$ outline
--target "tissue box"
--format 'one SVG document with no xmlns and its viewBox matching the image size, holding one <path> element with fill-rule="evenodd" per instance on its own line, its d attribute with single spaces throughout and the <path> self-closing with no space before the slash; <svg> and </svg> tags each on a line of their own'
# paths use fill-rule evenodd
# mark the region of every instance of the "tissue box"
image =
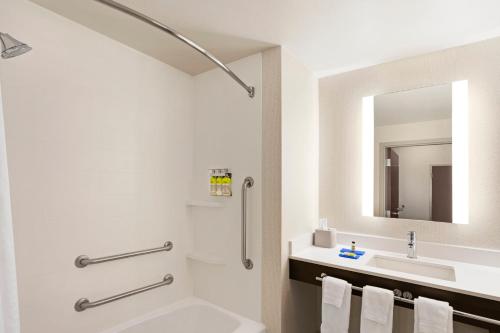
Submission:
<svg viewBox="0 0 500 333">
<path fill-rule="evenodd" d="M 336 246 L 336 230 L 334 229 L 316 229 L 314 233 L 314 246 L 322 247 L 327 248 L 332 248 Z"/>
</svg>

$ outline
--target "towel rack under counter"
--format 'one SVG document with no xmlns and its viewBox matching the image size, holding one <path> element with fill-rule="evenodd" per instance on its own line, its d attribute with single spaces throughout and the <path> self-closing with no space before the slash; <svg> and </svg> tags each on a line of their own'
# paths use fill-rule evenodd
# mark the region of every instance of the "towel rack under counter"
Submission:
<svg viewBox="0 0 500 333">
<path fill-rule="evenodd" d="M 167 274 L 161 282 L 156 283 L 129 291 L 105 298 L 97 301 L 91 302 L 86 298 L 82 298 L 77 301 L 74 306 L 75 311 L 81 312 L 87 309 L 96 307 L 125 298 L 131 296 L 151 290 L 157 288 L 164 286 L 169 285 L 174 282 L 174 278 L 171 274 Z"/>
<path fill-rule="evenodd" d="M 128 258 L 143 255 L 149 254 L 166 251 L 170 251 L 173 247 L 173 243 L 170 241 L 166 241 L 163 246 L 155 248 L 125 253 L 114 255 L 96 258 L 92 259 L 85 255 L 78 256 L 75 260 L 75 266 L 79 268 L 83 268 L 89 265 L 97 264 L 106 262 Z"/>
<path fill-rule="evenodd" d="M 376 287 L 392 290 L 396 289 L 407 292 L 406 294 L 398 293 L 395 299 L 395 304 L 400 307 L 413 308 L 413 297 L 425 297 L 448 302 L 455 309 L 455 315 L 454 320 L 460 322 L 487 329 L 492 333 L 500 333 L 500 301 L 492 298 L 475 294 L 465 293 L 448 289 L 427 286 L 407 281 L 398 280 L 393 278 L 376 275 L 351 269 L 347 269 L 340 267 L 333 267 L 328 264 L 324 264 L 319 262 L 310 262 L 294 258 L 289 258 L 289 275 L 290 279 L 318 286 L 321 286 L 321 275 L 323 274 L 348 281 L 353 285 L 353 295 L 362 296 L 362 286 L 370 285 Z"/>
<path fill-rule="evenodd" d="M 474 320 L 476 320 L 499 326 L 500 326 L 500 321 L 498 320 L 493 319 L 465 312 L 454 310 L 453 311 L 453 315 L 462 317 Z M 397 296 L 395 294 L 394 298 L 395 300 L 413 305 L 414 305 L 414 301 L 411 299 L 406 298 Z M 362 292 L 363 288 L 352 285 L 351 289 Z M 316 277 L 317 282 L 318 281 L 322 281 L 323 278 L 327 276 L 325 273 L 322 273 L 320 277 Z"/>
</svg>

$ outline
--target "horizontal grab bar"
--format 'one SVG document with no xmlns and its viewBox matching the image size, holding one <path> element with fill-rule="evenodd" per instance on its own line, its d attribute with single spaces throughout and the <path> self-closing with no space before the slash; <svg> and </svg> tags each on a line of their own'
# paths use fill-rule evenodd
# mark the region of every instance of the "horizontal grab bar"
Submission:
<svg viewBox="0 0 500 333">
<path fill-rule="evenodd" d="M 171 241 L 167 241 L 163 246 L 156 248 L 137 251 L 131 252 L 115 255 L 97 258 L 91 259 L 87 255 L 82 255 L 78 256 L 75 260 L 75 266 L 79 268 L 83 268 L 89 265 L 95 264 L 122 259 L 143 255 L 165 251 L 169 251 L 173 248 L 173 244 Z"/>
<path fill-rule="evenodd" d="M 140 288 L 135 289 L 127 292 L 122 293 L 106 298 L 97 301 L 91 302 L 86 298 L 81 298 L 75 303 L 74 308 L 77 312 L 81 312 L 87 309 L 92 308 L 99 306 L 121 299 L 141 293 L 160 287 L 164 286 L 169 285 L 174 281 L 174 277 L 170 274 L 167 274 L 163 279 L 163 281 L 156 283 Z"/>
<path fill-rule="evenodd" d="M 500 321 L 498 320 L 493 319 L 460 311 L 454 310 L 453 311 L 453 315 L 471 319 L 484 322 L 491 324 L 500 326 Z M 395 300 L 414 305 L 414 301 L 409 299 L 404 298 L 402 297 L 394 296 Z M 363 288 L 352 285 L 351 289 L 358 291 L 363 291 Z M 323 274 L 322 272 L 321 277 L 318 277 L 314 278 L 318 281 L 322 281 L 323 278 L 327 276 L 324 272 Z"/>
</svg>

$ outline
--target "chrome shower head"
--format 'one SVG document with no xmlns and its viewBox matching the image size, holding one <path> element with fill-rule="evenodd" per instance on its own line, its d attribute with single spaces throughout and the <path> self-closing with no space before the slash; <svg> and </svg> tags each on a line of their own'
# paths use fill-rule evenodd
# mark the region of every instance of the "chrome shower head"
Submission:
<svg viewBox="0 0 500 333">
<path fill-rule="evenodd" d="M 23 54 L 31 50 L 32 48 L 26 44 L 19 41 L 12 37 L 8 34 L 0 32 L 1 56 L 4 59 L 12 58 Z"/>
</svg>

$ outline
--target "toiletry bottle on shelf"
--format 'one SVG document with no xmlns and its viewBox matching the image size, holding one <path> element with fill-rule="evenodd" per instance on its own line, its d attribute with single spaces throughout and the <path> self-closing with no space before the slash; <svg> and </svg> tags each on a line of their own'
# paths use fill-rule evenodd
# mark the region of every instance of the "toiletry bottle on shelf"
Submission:
<svg viewBox="0 0 500 333">
<path fill-rule="evenodd" d="M 227 196 L 227 177 L 225 174 L 222 178 L 222 196 Z"/>
<path fill-rule="evenodd" d="M 215 176 L 213 175 L 211 175 L 210 180 L 210 185 L 209 194 L 212 196 L 216 196 L 217 194 L 217 186 L 216 181 L 217 181 Z"/>
<path fill-rule="evenodd" d="M 218 196 L 222 196 L 222 190 L 223 184 L 222 186 L 223 181 L 223 177 L 222 176 L 218 176 L 217 178 L 216 176 L 216 195 Z"/>
<path fill-rule="evenodd" d="M 231 174 L 227 172 L 223 178 L 222 185 L 222 195 L 225 196 L 231 196 Z"/>
<path fill-rule="evenodd" d="M 227 176 L 228 174 L 228 182 L 227 186 L 228 196 L 232 196 L 232 173 L 228 173 Z"/>
<path fill-rule="evenodd" d="M 357 242 L 353 241 L 351 243 L 351 251 L 354 252 L 356 251 L 356 243 Z"/>
</svg>

